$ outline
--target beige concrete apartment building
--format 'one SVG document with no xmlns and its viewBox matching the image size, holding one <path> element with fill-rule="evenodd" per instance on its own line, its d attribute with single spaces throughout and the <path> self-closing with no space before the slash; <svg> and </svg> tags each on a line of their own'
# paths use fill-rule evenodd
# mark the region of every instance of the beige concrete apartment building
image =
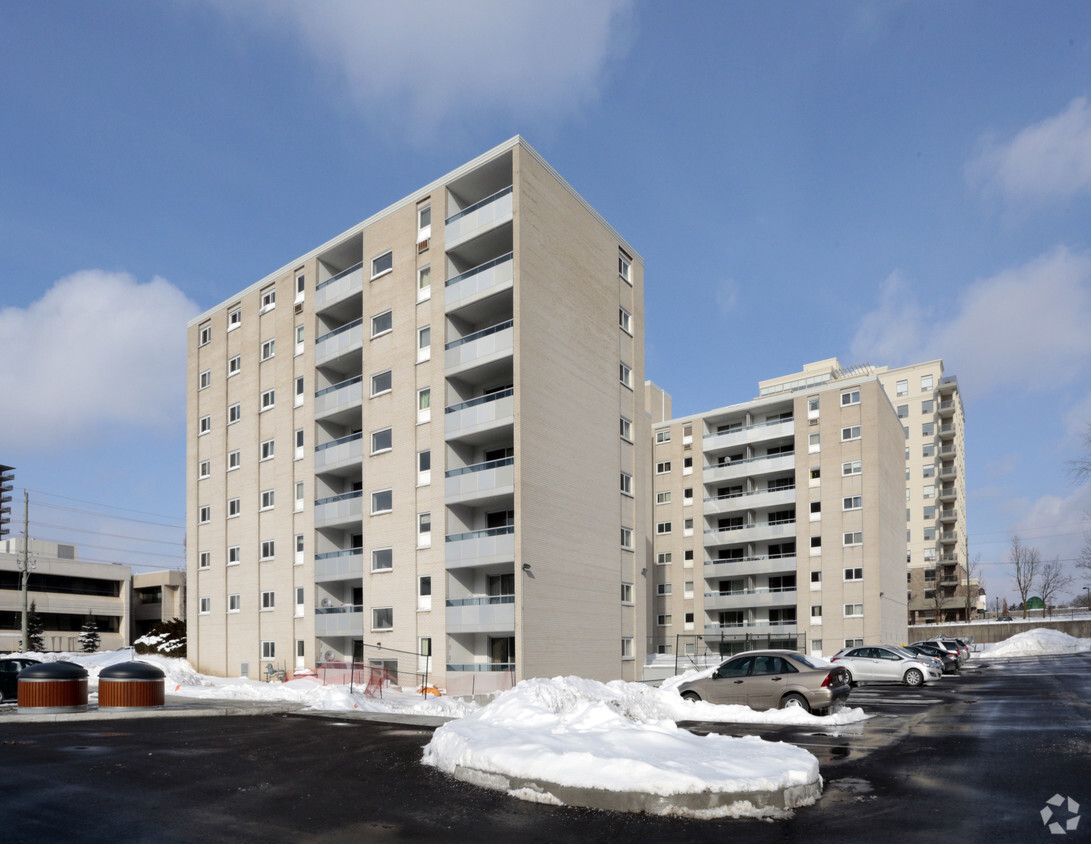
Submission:
<svg viewBox="0 0 1091 844">
<path fill-rule="evenodd" d="M 653 425 L 654 566 L 652 582 L 650 651 L 698 656 L 732 653 L 756 647 L 787 647 L 826 657 L 849 644 L 904 640 L 906 633 L 903 434 L 896 412 L 873 371 L 814 380 L 796 375 L 762 382 L 759 399 Z"/>
<path fill-rule="evenodd" d="M 396 670 L 402 683 L 425 677 L 455 693 L 503 688 L 522 678 L 572 672 L 597 679 L 636 678 L 646 642 L 644 571 L 650 562 L 649 424 L 644 395 L 643 267 L 641 258 L 523 139 L 516 137 L 314 249 L 192 321 L 188 329 L 187 561 L 189 659 L 203 672 L 252 675 L 354 659 Z"/>
</svg>

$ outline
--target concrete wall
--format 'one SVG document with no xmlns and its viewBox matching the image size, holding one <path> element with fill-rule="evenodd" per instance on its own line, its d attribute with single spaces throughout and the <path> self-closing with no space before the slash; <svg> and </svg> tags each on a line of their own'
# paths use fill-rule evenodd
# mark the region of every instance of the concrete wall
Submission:
<svg viewBox="0 0 1091 844">
<path fill-rule="evenodd" d="M 1013 622 L 980 622 L 968 624 L 917 625 L 908 627 L 909 642 L 941 635 L 947 635 L 959 637 L 973 637 L 975 644 L 984 644 L 1000 642 L 1014 635 L 1035 629 L 1044 628 L 1060 631 L 1076 638 L 1091 638 L 1091 619 L 1066 620 L 1057 618 L 1032 619 L 1023 620 L 1017 617 Z"/>
</svg>

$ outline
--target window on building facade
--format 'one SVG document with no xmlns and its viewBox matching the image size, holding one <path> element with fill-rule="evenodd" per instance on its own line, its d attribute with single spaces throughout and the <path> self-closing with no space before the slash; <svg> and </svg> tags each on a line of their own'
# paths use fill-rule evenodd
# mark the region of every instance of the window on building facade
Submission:
<svg viewBox="0 0 1091 844">
<path fill-rule="evenodd" d="M 371 391 L 370 395 L 373 397 L 389 392 L 392 388 L 392 375 L 390 369 L 371 376 Z"/>
<path fill-rule="evenodd" d="M 236 545 L 237 546 L 229 546 L 227 554 L 227 565 L 233 565 L 241 563 L 241 547 Z"/>
<path fill-rule="evenodd" d="M 227 613 L 238 613 L 241 609 L 241 593 L 232 593 L 227 595 Z"/>
<path fill-rule="evenodd" d="M 622 361 L 619 365 L 619 381 L 625 386 L 631 389 L 633 385 L 632 371 L 630 367 Z"/>
<path fill-rule="evenodd" d="M 392 428 L 385 428 L 372 432 L 371 438 L 371 454 L 375 454 L 391 450 L 392 446 Z"/>
<path fill-rule="evenodd" d="M 207 596 L 201 596 L 199 599 L 199 613 L 203 615 L 211 613 L 211 597 Z"/>
<path fill-rule="evenodd" d="M 844 581 L 855 581 L 863 579 L 863 571 L 862 567 L 852 567 L 844 569 Z"/>
<path fill-rule="evenodd" d="M 633 543 L 632 529 L 627 527 L 620 527 L 620 543 L 622 548 L 630 550 L 634 548 Z"/>
<path fill-rule="evenodd" d="M 228 325 L 227 330 L 231 331 L 241 326 L 241 321 L 242 313 L 241 308 L 235 308 L 228 313 Z"/>
<path fill-rule="evenodd" d="M 209 460 L 204 460 L 199 463 L 198 468 L 198 478 L 201 479 L 208 478 L 211 474 L 211 464 Z"/>
<path fill-rule="evenodd" d="M 270 339 L 262 342 L 260 350 L 260 360 L 265 361 L 274 357 L 275 355 L 275 339 Z"/>
<path fill-rule="evenodd" d="M 863 544 L 862 536 L 862 532 L 858 531 L 852 531 L 848 532 L 845 532 L 843 536 L 843 546 L 854 546 Z"/>
<path fill-rule="evenodd" d="M 908 380 L 900 380 L 896 382 L 896 395 L 899 397 L 908 395 Z"/>
<path fill-rule="evenodd" d="M 392 251 L 387 251 L 372 259 L 371 266 L 371 278 L 374 279 L 391 271 L 392 269 Z"/>
<path fill-rule="evenodd" d="M 620 436 L 627 441 L 631 442 L 633 441 L 632 434 L 632 422 L 624 417 L 620 417 Z"/>
<path fill-rule="evenodd" d="M 270 286 L 262 291 L 260 295 L 260 308 L 259 313 L 265 313 L 275 307 L 276 297 L 275 287 Z"/>
<path fill-rule="evenodd" d="M 275 540 L 268 539 L 261 542 L 260 560 L 269 560 L 275 558 Z"/>
<path fill-rule="evenodd" d="M 228 452 L 227 457 L 227 467 L 226 471 L 231 471 L 239 468 L 241 464 L 241 454 L 239 450 L 233 450 Z"/>
<path fill-rule="evenodd" d="M 207 434 L 211 431 L 211 418 L 208 414 L 199 418 L 198 431 L 199 436 Z"/>
<path fill-rule="evenodd" d="M 268 510 L 274 508 L 275 496 L 274 490 L 265 490 L 260 493 L 260 510 Z"/>
<path fill-rule="evenodd" d="M 392 329 L 392 311 L 388 310 L 372 317 L 371 326 L 371 337 L 374 338 L 384 334 L 389 333 Z"/>
<path fill-rule="evenodd" d="M 203 390 L 209 387 L 211 383 L 211 370 L 205 370 L 199 373 L 199 390 Z"/>
<path fill-rule="evenodd" d="M 372 515 L 385 513 L 392 511 L 392 491 L 388 489 L 372 493 L 372 504 L 371 511 Z"/>
<path fill-rule="evenodd" d="M 843 407 L 858 404 L 860 403 L 860 390 L 853 390 L 841 393 L 841 406 Z"/>
<path fill-rule="evenodd" d="M 371 572 L 382 572 L 392 570 L 392 548 L 383 548 L 381 549 L 376 549 L 372 551 L 372 557 Z"/>
<path fill-rule="evenodd" d="M 275 591 L 263 591 L 261 594 L 261 608 L 263 611 L 275 609 Z"/>
<path fill-rule="evenodd" d="M 862 603 L 846 603 L 844 606 L 844 617 L 858 617 L 863 616 L 864 612 Z"/>
<path fill-rule="evenodd" d="M 199 345 L 202 346 L 209 344 L 211 342 L 212 332 L 211 325 L 207 323 L 199 327 Z"/>
<path fill-rule="evenodd" d="M 930 391 L 933 389 L 933 376 L 930 374 L 921 377 L 921 392 Z"/>
<path fill-rule="evenodd" d="M 626 495 L 632 495 L 632 475 L 628 473 L 622 472 L 620 474 L 620 491 Z"/>
<path fill-rule="evenodd" d="M 261 393 L 261 405 L 260 410 L 263 412 L 272 408 L 275 406 L 275 389 L 271 389 Z"/>
<path fill-rule="evenodd" d="M 209 505 L 203 505 L 199 507 L 198 514 L 198 524 L 208 524 L 211 520 L 211 510 Z"/>
<path fill-rule="evenodd" d="M 263 461 L 273 458 L 275 454 L 275 439 L 270 439 L 260 442 L 260 456 L 259 460 Z"/>
<path fill-rule="evenodd" d="M 666 474 L 670 472 L 671 468 L 671 461 L 661 461 L 656 463 L 656 474 Z"/>
<path fill-rule="evenodd" d="M 618 272 L 620 277 L 628 283 L 632 284 L 631 267 L 631 258 L 623 251 L 619 250 L 618 263 Z"/>
<path fill-rule="evenodd" d="M 275 642 L 271 640 L 263 640 L 261 644 L 262 653 L 261 660 L 273 660 L 276 656 Z"/>
<path fill-rule="evenodd" d="M 421 266 L 417 271 L 417 302 L 429 300 L 431 291 L 430 274 L 430 265 Z"/>
<path fill-rule="evenodd" d="M 199 568 L 204 569 L 210 568 L 211 562 L 211 555 L 210 551 L 201 551 L 199 554 Z"/>
<path fill-rule="evenodd" d="M 841 440 L 844 441 L 858 440 L 861 436 L 861 426 L 846 426 L 841 429 Z"/>
<path fill-rule="evenodd" d="M 393 629 L 393 607 L 377 607 L 372 609 L 372 616 L 371 627 L 372 631 L 381 631 Z"/>
<path fill-rule="evenodd" d="M 862 509 L 862 496 L 849 496 L 843 498 L 843 510 L 847 510 Z"/>
<path fill-rule="evenodd" d="M 842 465 L 842 475 L 845 476 L 858 475 L 862 473 L 862 461 L 859 460 L 843 462 Z"/>
<path fill-rule="evenodd" d="M 241 370 L 241 355 L 235 355 L 228 360 L 227 375 L 229 378 L 238 374 Z"/>
</svg>

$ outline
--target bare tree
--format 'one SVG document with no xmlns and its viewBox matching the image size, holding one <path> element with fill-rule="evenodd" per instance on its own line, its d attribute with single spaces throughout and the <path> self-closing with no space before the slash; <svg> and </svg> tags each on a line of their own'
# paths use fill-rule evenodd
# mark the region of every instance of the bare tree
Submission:
<svg viewBox="0 0 1091 844">
<path fill-rule="evenodd" d="M 1084 456 L 1068 461 L 1069 471 L 1074 483 L 1080 484 L 1091 479 L 1091 423 L 1089 423 L 1083 435 Z"/>
<path fill-rule="evenodd" d="M 979 573 L 981 565 L 981 554 L 977 553 L 968 563 L 959 565 L 960 576 L 965 575 L 965 583 L 961 585 L 965 596 L 965 618 L 967 622 L 973 619 L 972 614 L 981 591 L 979 577 Z M 973 583 L 976 579 L 979 583 Z"/>
<path fill-rule="evenodd" d="M 945 598 L 943 589 L 940 584 L 940 573 L 937 567 L 935 579 L 932 584 L 931 607 L 933 611 L 934 623 L 941 624 L 945 622 L 945 614 L 944 610 Z M 926 580 L 925 585 L 927 590 L 928 584 Z"/>
<path fill-rule="evenodd" d="M 1022 600 L 1023 612 L 1023 618 L 1027 618 L 1027 601 L 1039 576 L 1041 565 L 1040 553 L 1035 549 L 1023 546 L 1018 536 L 1012 536 L 1010 552 L 1010 559 L 1014 569 L 1014 582 Z"/>
<path fill-rule="evenodd" d="M 1039 582 L 1039 589 L 1043 602 L 1052 615 L 1052 605 L 1054 597 L 1062 590 L 1066 589 L 1072 582 L 1072 577 L 1067 574 L 1059 559 L 1055 559 L 1042 565 Z"/>
</svg>

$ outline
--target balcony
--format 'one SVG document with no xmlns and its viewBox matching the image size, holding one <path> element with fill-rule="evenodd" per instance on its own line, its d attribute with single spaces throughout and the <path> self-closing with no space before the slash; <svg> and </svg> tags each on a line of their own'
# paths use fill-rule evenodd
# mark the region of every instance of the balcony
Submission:
<svg viewBox="0 0 1091 844">
<path fill-rule="evenodd" d="M 722 433 L 706 434 L 703 439 L 703 450 L 707 453 L 721 449 L 763 441 L 794 436 L 794 419 L 763 422 Z"/>
<path fill-rule="evenodd" d="M 509 366 L 513 354 L 514 342 L 513 320 L 508 320 L 445 344 L 445 375 L 450 376 L 457 375 L 467 370 L 503 361 Z"/>
<path fill-rule="evenodd" d="M 939 411 L 941 418 L 948 418 L 953 416 L 955 409 L 955 402 L 952 400 L 945 400 L 939 402 Z"/>
<path fill-rule="evenodd" d="M 355 433 L 315 447 L 315 472 L 319 473 L 332 471 L 347 466 L 358 465 L 362 457 L 363 433 Z"/>
<path fill-rule="evenodd" d="M 954 480 L 957 476 L 957 470 L 955 466 L 951 465 L 949 466 L 945 465 L 940 468 L 939 473 L 939 478 L 947 480 Z"/>
<path fill-rule="evenodd" d="M 706 611 L 740 609 L 758 607 L 775 607 L 796 606 L 797 593 L 795 588 L 772 590 L 766 587 L 755 589 L 726 592 L 706 592 L 704 598 L 704 607 Z"/>
<path fill-rule="evenodd" d="M 708 547 L 722 545 L 765 541 L 790 537 L 794 538 L 796 519 L 785 519 L 776 521 L 762 522 L 720 529 L 705 530 L 704 545 Z"/>
<path fill-rule="evenodd" d="M 954 485 L 941 487 L 937 494 L 940 501 L 947 503 L 957 500 L 957 491 Z"/>
<path fill-rule="evenodd" d="M 955 436 L 956 428 L 955 424 L 951 423 L 947 423 L 939 426 L 938 431 L 941 440 L 950 440 Z"/>
<path fill-rule="evenodd" d="M 363 264 L 359 263 L 341 272 L 318 285 L 316 289 L 316 310 L 319 312 L 352 296 L 361 294 L 363 287 Z"/>
<path fill-rule="evenodd" d="M 939 538 L 942 543 L 954 543 L 958 541 L 958 536 L 956 531 L 946 531 L 940 533 Z"/>
<path fill-rule="evenodd" d="M 339 636 L 347 636 L 362 637 L 364 632 L 364 608 L 360 605 L 346 605 L 337 607 L 320 607 L 315 610 L 315 635 L 320 638 L 325 638 Z"/>
<path fill-rule="evenodd" d="M 749 492 L 736 493 L 704 499 L 704 514 L 711 515 L 749 509 L 757 509 L 790 505 L 794 504 L 796 499 L 794 484 L 774 489 L 757 490 Z"/>
<path fill-rule="evenodd" d="M 360 522 L 363 516 L 362 509 L 362 502 L 363 492 L 359 490 L 319 499 L 315 503 L 314 519 L 316 527 L 330 527 L 345 526 Z"/>
<path fill-rule="evenodd" d="M 953 458 L 957 453 L 957 447 L 953 444 L 948 444 L 942 446 L 939 450 L 939 455 L 944 458 Z"/>
<path fill-rule="evenodd" d="M 941 522 L 948 523 L 957 521 L 957 511 L 954 509 L 945 509 L 939 512 L 939 518 Z"/>
<path fill-rule="evenodd" d="M 362 375 L 358 375 L 316 392 L 315 397 L 315 417 L 319 419 L 327 417 L 349 408 L 354 408 L 359 406 L 362 400 Z"/>
<path fill-rule="evenodd" d="M 345 354 L 352 352 L 360 352 L 362 348 L 363 330 L 361 318 L 347 324 L 318 338 L 316 342 L 315 357 L 315 366 L 321 366 Z"/>
<path fill-rule="evenodd" d="M 705 567 L 703 575 L 706 579 L 722 577 L 736 577 L 751 575 L 795 573 L 797 565 L 797 557 L 793 554 L 784 556 L 757 556 L 727 560 L 714 559 L 705 561 Z"/>
<path fill-rule="evenodd" d="M 957 376 L 946 376 L 941 379 L 939 386 L 939 391 L 942 396 L 952 395 L 958 388 Z"/>
<path fill-rule="evenodd" d="M 445 286 L 445 307 L 448 312 L 453 312 L 459 308 L 503 290 L 509 289 L 513 286 L 514 271 L 513 252 L 508 253 L 481 264 L 446 281 Z"/>
<path fill-rule="evenodd" d="M 353 548 L 339 551 L 320 553 L 315 556 L 314 577 L 315 582 L 325 582 L 358 579 L 362 578 L 363 570 L 363 548 Z"/>
<path fill-rule="evenodd" d="M 447 600 L 446 605 L 446 629 L 449 634 L 468 633 L 500 633 L 513 634 L 515 629 L 515 595 L 502 595 L 500 596 L 485 596 Z"/>
<path fill-rule="evenodd" d="M 757 620 L 749 622 L 745 622 L 718 624 L 704 624 L 705 633 L 714 635 L 731 632 L 738 633 L 764 633 L 776 636 L 783 635 L 794 635 L 797 631 L 797 621 L 779 621 L 771 622 L 767 620 Z"/>
<path fill-rule="evenodd" d="M 448 250 L 499 225 L 511 221 L 513 216 L 513 186 L 508 186 L 460 211 L 445 220 L 445 243 Z"/>
<path fill-rule="evenodd" d="M 445 562 L 448 569 L 503 563 L 513 563 L 515 558 L 515 545 L 514 526 L 509 526 L 472 531 L 446 536 L 445 553 Z"/>
<path fill-rule="evenodd" d="M 513 389 L 509 388 L 472 399 L 445 408 L 445 433 L 448 440 L 459 439 L 470 441 L 483 440 L 497 428 L 514 423 L 514 406 Z"/>
<path fill-rule="evenodd" d="M 494 497 L 509 496 L 514 494 L 514 458 L 504 458 L 445 471 L 445 500 L 447 504 L 466 503 Z"/>
<path fill-rule="evenodd" d="M 734 461 L 721 465 L 703 467 L 703 482 L 707 484 L 777 472 L 793 471 L 795 467 L 795 453 L 768 455 Z"/>
</svg>

